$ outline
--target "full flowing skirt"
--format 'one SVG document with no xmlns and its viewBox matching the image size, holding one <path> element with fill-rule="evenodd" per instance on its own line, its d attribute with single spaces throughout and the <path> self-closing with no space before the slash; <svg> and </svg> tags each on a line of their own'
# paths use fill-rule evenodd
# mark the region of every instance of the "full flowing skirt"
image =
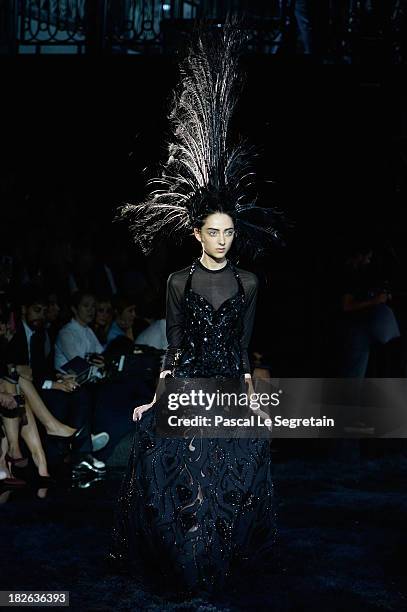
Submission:
<svg viewBox="0 0 407 612">
<path fill-rule="evenodd" d="M 126 475 L 122 484 L 116 516 L 111 557 L 144 580 L 152 580 L 166 589 L 194 592 L 213 592 L 251 575 L 268 572 L 272 564 L 275 535 L 275 523 L 269 439 L 252 438 L 206 438 L 199 436 L 184 439 L 159 437 L 156 432 L 158 403 L 145 413 L 137 426 Z"/>
</svg>

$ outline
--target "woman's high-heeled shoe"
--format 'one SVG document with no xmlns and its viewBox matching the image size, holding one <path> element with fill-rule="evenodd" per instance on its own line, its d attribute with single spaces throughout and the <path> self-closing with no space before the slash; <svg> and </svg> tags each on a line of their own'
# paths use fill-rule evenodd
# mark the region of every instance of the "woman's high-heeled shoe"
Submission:
<svg viewBox="0 0 407 612">
<path fill-rule="evenodd" d="M 26 458 L 15 458 L 11 457 L 8 453 L 6 453 L 5 458 L 8 468 L 11 474 L 11 466 L 14 466 L 19 468 L 23 468 L 27 467 L 28 463 L 28 459 Z"/>
<path fill-rule="evenodd" d="M 63 436 L 55 434 L 47 434 L 48 437 L 58 440 L 69 442 L 73 442 L 79 439 L 82 435 L 84 431 L 86 426 L 84 424 L 83 426 L 76 430 L 73 435 L 67 436 Z"/>
<path fill-rule="evenodd" d="M 7 468 L 11 476 L 1 480 L 0 484 L 4 486 L 11 487 L 26 486 L 27 482 L 14 476 L 12 470 L 13 466 L 21 468 L 28 466 L 28 458 L 22 458 L 16 459 L 12 457 L 6 452 L 5 459 Z"/>
<path fill-rule="evenodd" d="M 80 447 L 88 435 L 87 429 L 86 425 L 82 425 L 75 433 L 70 436 L 64 436 L 49 434 L 47 434 L 49 437 L 55 444 L 57 451 L 60 456 L 65 456 L 74 447 Z"/>
</svg>

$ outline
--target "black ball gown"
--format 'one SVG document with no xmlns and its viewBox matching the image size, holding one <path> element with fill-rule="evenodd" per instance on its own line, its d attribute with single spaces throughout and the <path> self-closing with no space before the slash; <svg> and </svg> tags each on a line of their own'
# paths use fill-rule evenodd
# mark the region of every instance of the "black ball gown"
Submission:
<svg viewBox="0 0 407 612">
<path fill-rule="evenodd" d="M 271 563 L 275 531 L 270 445 L 267 439 L 224 438 L 220 439 L 198 437 L 183 439 L 158 437 L 156 431 L 160 399 L 144 414 L 137 426 L 127 472 L 122 485 L 113 533 L 113 544 L 110 557 L 144 580 L 154 577 L 159 585 L 188 592 L 213 592 L 250 575 L 251 569 L 257 575 L 266 570 Z M 197 259 L 192 266 L 170 275 L 167 286 L 167 334 L 169 346 L 162 369 L 172 369 L 175 378 L 229 377 L 242 379 L 249 370 L 247 351 L 253 324 L 257 291 L 257 277 L 228 263 L 221 270 L 209 270 Z"/>
</svg>

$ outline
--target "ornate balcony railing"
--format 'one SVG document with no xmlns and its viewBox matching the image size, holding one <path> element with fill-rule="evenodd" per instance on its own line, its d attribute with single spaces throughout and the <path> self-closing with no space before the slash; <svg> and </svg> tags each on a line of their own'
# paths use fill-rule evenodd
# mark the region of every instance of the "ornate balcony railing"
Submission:
<svg viewBox="0 0 407 612">
<path fill-rule="evenodd" d="M 40 52 L 41 47 L 54 46 L 70 46 L 77 47 L 79 51 L 96 43 L 99 49 L 121 48 L 138 52 L 154 51 L 160 53 L 162 45 L 161 25 L 165 20 L 180 19 L 192 20 L 198 16 L 199 0 L 166 0 L 166 2 L 155 0 L 15 0 L 13 10 L 16 14 L 16 37 L 18 47 L 36 46 Z"/>
<path fill-rule="evenodd" d="M 18 15 L 18 42 L 20 46 L 37 46 L 39 51 L 41 46 L 48 45 L 62 46 L 75 45 L 80 52 L 86 43 L 86 0 L 20 0 Z"/>
<path fill-rule="evenodd" d="M 0 28 L 0 46 L 12 52 L 42 51 L 54 48 L 59 52 L 116 53 L 132 53 L 155 54 L 176 52 L 182 42 L 182 38 L 194 25 L 195 20 L 203 17 L 221 24 L 229 13 L 244 16 L 248 34 L 248 52 L 271 54 L 281 51 L 292 52 L 298 50 L 296 43 L 296 10 L 300 4 L 293 0 L 270 0 L 266 2 L 259 0 L 4 0 L 0 5 L 0 12 L 5 12 L 4 20 L 9 24 L 6 35 Z M 407 19 L 407 0 L 330 0 L 329 17 L 325 14 L 325 38 L 328 42 L 328 53 L 338 61 L 357 61 L 365 51 L 375 47 L 378 58 L 382 47 L 389 62 L 402 63 L 406 61 Z M 315 29 L 321 27 L 322 20 L 315 19 Z"/>
</svg>

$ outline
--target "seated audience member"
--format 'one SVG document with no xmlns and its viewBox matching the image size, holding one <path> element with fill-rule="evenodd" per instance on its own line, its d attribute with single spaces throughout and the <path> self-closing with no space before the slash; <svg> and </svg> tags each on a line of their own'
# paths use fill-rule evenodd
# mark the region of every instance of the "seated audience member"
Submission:
<svg viewBox="0 0 407 612">
<path fill-rule="evenodd" d="M 84 358 L 90 355 L 99 354 L 98 358 L 94 357 L 94 361 L 101 367 L 103 366 L 103 347 L 99 341 L 91 327 L 95 318 L 96 310 L 96 302 L 94 296 L 86 292 L 75 292 L 71 299 L 71 308 L 73 316 L 70 322 L 61 328 L 58 334 L 55 347 L 55 366 L 58 371 L 68 362 L 78 356 Z"/>
<path fill-rule="evenodd" d="M 168 346 L 166 331 L 165 304 L 160 300 L 155 300 L 151 305 L 149 309 L 149 314 L 151 313 L 153 319 L 149 325 L 140 333 L 136 336 L 136 344 L 143 344 L 161 350 L 166 350 Z"/>
<path fill-rule="evenodd" d="M 45 453 L 41 441 L 36 422 L 27 399 L 25 397 L 25 406 L 18 405 L 16 399 L 16 386 L 0 378 L 0 436 L 1 440 L 0 469 L 6 474 L 3 483 L 9 486 L 20 486 L 26 484 L 23 480 L 16 478 L 13 473 L 13 468 L 25 468 L 28 463 L 27 458 L 23 457 L 20 446 L 20 435 L 26 444 L 38 472 L 38 478 L 45 481 L 50 479 Z"/>
<path fill-rule="evenodd" d="M 162 350 L 166 350 L 168 346 L 168 343 L 166 335 L 166 319 L 159 319 L 154 321 L 144 330 L 137 336 L 136 340 L 136 344 L 143 344 Z"/>
<path fill-rule="evenodd" d="M 151 389 L 143 380 L 139 380 L 133 376 L 128 380 L 122 380 L 115 382 L 106 382 L 102 385 L 89 385 L 94 408 L 92 414 L 96 430 L 101 427 L 109 432 L 110 443 L 102 452 L 102 457 L 107 457 L 120 439 L 134 427 L 131 417 L 132 411 L 137 402 L 144 402 L 151 397 Z M 84 358 L 89 354 L 102 353 L 103 348 L 90 326 L 94 320 L 96 311 L 96 303 L 94 297 L 87 293 L 77 293 L 72 296 L 72 307 L 73 317 L 72 321 L 63 327 L 58 334 L 56 345 L 55 364 L 58 369 L 71 359 L 77 356 Z M 102 366 L 104 362 L 100 354 L 101 359 L 98 366 Z"/>
<path fill-rule="evenodd" d="M 8 343 L 6 351 L 6 363 L 10 366 L 15 366 L 18 374 L 32 380 L 37 390 L 72 390 L 76 387 L 76 383 L 66 376 L 63 384 L 57 381 L 52 363 L 53 349 L 46 327 L 45 317 L 46 307 L 46 298 L 34 288 L 29 288 L 20 295 L 19 302 L 21 318 L 17 323 L 15 332 Z M 61 387 L 70 387 L 67 389 Z M 57 377 L 61 380 L 61 376 Z"/>
<path fill-rule="evenodd" d="M 32 380 L 34 384 L 25 390 L 30 396 L 33 411 L 45 427 L 49 436 L 71 439 L 75 443 L 73 458 L 78 460 L 85 456 L 90 458 L 93 447 L 91 433 L 91 417 L 92 407 L 86 390 L 80 389 L 72 376 L 57 374 L 53 366 L 53 349 L 45 325 L 46 301 L 43 296 L 32 290 L 27 290 L 21 297 L 21 320 L 17 325 L 15 334 L 8 344 L 6 355 L 6 362 L 22 379 L 19 383 L 21 388 Z M 93 458 L 94 469 L 104 469 L 104 465 Z M 108 435 L 101 431 L 100 435 L 107 444 Z M 79 438 L 75 439 L 75 432 L 80 432 Z M 51 423 L 51 431 L 46 426 Z M 100 443 L 97 436 L 95 442 Z"/>
<path fill-rule="evenodd" d="M 115 295 L 112 300 L 114 315 L 114 320 L 108 333 L 107 340 L 108 344 L 117 337 L 121 336 L 125 336 L 133 341 L 142 330 L 149 324 L 145 321 L 137 318 L 136 310 L 135 299 L 128 295 Z"/>
<path fill-rule="evenodd" d="M 112 306 L 110 298 L 99 298 L 96 302 L 96 314 L 94 323 L 92 328 L 99 341 L 104 348 L 107 343 L 107 336 L 112 322 L 113 314 Z"/>
</svg>

